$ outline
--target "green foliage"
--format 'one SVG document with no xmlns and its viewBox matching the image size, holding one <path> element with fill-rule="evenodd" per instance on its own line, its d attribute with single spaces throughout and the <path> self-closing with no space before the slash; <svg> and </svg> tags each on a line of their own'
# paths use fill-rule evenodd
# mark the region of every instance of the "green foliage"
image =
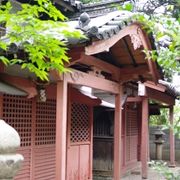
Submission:
<svg viewBox="0 0 180 180">
<path fill-rule="evenodd" d="M 141 23 L 143 27 L 148 33 L 153 35 L 156 45 L 156 49 L 152 50 L 153 51 L 143 50 L 146 55 L 146 59 L 152 59 L 158 62 L 163 68 L 164 74 L 167 79 L 171 79 L 172 74 L 175 72 L 180 72 L 180 0 L 167 0 L 163 1 L 159 0 L 149 0 L 143 3 L 141 0 L 141 4 L 142 8 L 138 7 L 138 0 L 134 0 L 134 4 L 130 3 L 126 3 L 118 8 L 121 10 L 126 10 L 130 11 L 135 10 L 137 11 L 134 16 L 134 17 L 130 19 Z M 166 13 L 155 13 L 156 9 L 163 6 Z"/>
<path fill-rule="evenodd" d="M 149 164 L 151 165 L 152 169 L 156 170 L 159 174 L 163 175 L 167 180 L 179 180 L 180 174 L 180 173 L 174 174 L 176 173 L 173 173 L 167 165 L 167 163 L 162 161 L 151 161 Z"/>
<path fill-rule="evenodd" d="M 174 107 L 174 116 L 173 118 L 174 122 L 173 127 L 170 123 L 169 118 L 169 110 L 168 108 L 162 109 L 160 110 L 161 114 L 159 115 L 154 115 L 150 116 L 150 125 L 153 126 L 160 126 L 158 125 L 162 126 L 163 129 L 168 129 L 172 128 L 175 135 L 177 135 L 180 139 L 180 102 L 178 101 L 177 101 L 175 106 Z"/>
<path fill-rule="evenodd" d="M 0 47 L 5 53 L 0 53 L 0 59 L 5 65 L 18 64 L 23 68 L 27 68 L 32 72 L 36 74 L 36 76 L 42 80 L 48 80 L 48 72 L 51 70 L 57 70 L 59 73 L 68 71 L 64 66 L 64 63 L 70 61 L 66 53 L 67 49 L 66 44 L 67 39 L 72 37 L 75 38 L 82 38 L 80 31 L 75 31 L 71 29 L 63 22 L 66 18 L 51 2 L 50 0 L 35 0 L 37 4 L 33 5 L 27 4 L 22 4 L 20 10 L 14 10 L 11 2 L 8 2 L 4 5 L 0 5 L 0 24 L 6 24 L 6 35 L 0 38 Z M 17 44 L 19 49 L 23 49 L 24 55 L 13 59 L 9 59 L 7 55 L 8 48 L 12 43 Z M 42 15 L 48 17 L 47 20 L 41 20 Z"/>
<path fill-rule="evenodd" d="M 152 58 L 153 60 L 157 60 L 157 62 L 161 65 L 168 75 L 173 73 L 174 72 L 179 72 L 180 70 L 180 65 L 178 60 L 180 60 L 180 22 L 174 18 L 170 16 L 162 15 L 154 15 L 148 16 L 144 14 L 136 14 L 133 18 L 144 25 L 144 29 L 148 32 L 153 34 L 156 42 L 159 46 L 157 46 L 157 50 L 151 51 L 146 51 L 147 58 Z"/>
<path fill-rule="evenodd" d="M 127 2 L 129 3 L 124 3 L 124 5 L 123 6 L 119 6 L 118 9 L 121 10 L 133 11 L 134 6 L 132 5 L 134 4 Z"/>
<path fill-rule="evenodd" d="M 175 135 L 176 134 L 180 139 L 180 102 L 178 101 L 177 100 L 176 105 L 174 108 L 174 122 L 173 126 L 169 123 L 166 124 L 165 128 L 172 128 Z"/>
<path fill-rule="evenodd" d="M 162 114 L 158 115 L 154 115 L 150 116 L 150 125 L 153 126 L 160 126 L 158 125 L 162 126 L 166 126 L 166 128 L 169 120 L 168 116 L 169 117 L 168 113 L 168 109 L 161 109 L 160 112 Z"/>
</svg>

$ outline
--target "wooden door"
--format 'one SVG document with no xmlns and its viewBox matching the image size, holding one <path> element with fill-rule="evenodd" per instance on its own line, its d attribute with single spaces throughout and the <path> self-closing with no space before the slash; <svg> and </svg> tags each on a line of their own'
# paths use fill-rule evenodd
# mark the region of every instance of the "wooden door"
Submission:
<svg viewBox="0 0 180 180">
<path fill-rule="evenodd" d="M 128 103 L 126 107 L 126 116 L 125 114 L 126 122 L 126 164 L 128 164 L 132 163 L 137 162 L 138 158 L 138 109 L 136 104 L 136 106 L 132 103 Z"/>
<path fill-rule="evenodd" d="M 70 102 L 69 105 L 68 130 L 68 134 L 67 155 L 67 179 L 65 180 L 87 180 L 92 179 L 92 122 L 91 117 L 92 111 L 91 113 L 92 108 L 85 104 L 74 102 Z"/>
</svg>

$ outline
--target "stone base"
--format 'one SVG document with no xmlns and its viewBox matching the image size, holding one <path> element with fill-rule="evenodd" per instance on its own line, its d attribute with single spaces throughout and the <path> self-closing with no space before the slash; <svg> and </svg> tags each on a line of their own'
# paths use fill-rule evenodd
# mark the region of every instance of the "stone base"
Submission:
<svg viewBox="0 0 180 180">
<path fill-rule="evenodd" d="M 177 167 L 176 166 L 176 164 L 168 164 L 168 167 L 173 168 Z"/>
<path fill-rule="evenodd" d="M 113 180 L 113 178 L 112 177 L 102 176 L 93 176 L 93 180 Z"/>
</svg>

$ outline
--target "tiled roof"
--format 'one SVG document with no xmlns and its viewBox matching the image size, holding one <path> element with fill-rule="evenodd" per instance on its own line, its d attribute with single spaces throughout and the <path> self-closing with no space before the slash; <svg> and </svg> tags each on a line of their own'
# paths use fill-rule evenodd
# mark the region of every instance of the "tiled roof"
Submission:
<svg viewBox="0 0 180 180">
<path fill-rule="evenodd" d="M 93 38 L 102 39 L 107 39 L 118 33 L 118 32 L 126 26 L 130 24 L 132 20 L 131 18 L 134 14 L 132 12 L 126 11 L 115 11 L 110 13 L 109 13 L 106 15 L 101 16 L 93 18 L 90 18 L 87 13 L 84 13 L 80 16 L 79 20 L 73 21 L 69 21 L 68 24 L 72 27 L 76 29 L 80 29 L 86 35 L 90 38 L 95 37 Z"/>
<path fill-rule="evenodd" d="M 173 86 L 173 84 L 166 81 L 160 80 L 159 79 L 159 84 L 165 85 L 164 86 L 168 89 L 166 91 L 172 96 L 178 98 L 179 100 L 180 96 L 180 92 L 175 86 L 174 84 Z"/>
<path fill-rule="evenodd" d="M 72 6 L 78 8 L 76 9 L 81 9 L 82 3 L 80 1 L 76 0 L 62 0 Z"/>
<path fill-rule="evenodd" d="M 124 1 L 125 0 L 102 0 L 98 2 L 91 2 L 87 4 L 82 4 L 81 6 L 81 10 L 78 12 L 72 15 L 71 18 L 78 18 L 82 12 L 86 12 L 88 13 L 90 17 L 96 17 L 102 15 L 104 15 L 111 12 L 116 11 L 119 7 Z"/>
</svg>

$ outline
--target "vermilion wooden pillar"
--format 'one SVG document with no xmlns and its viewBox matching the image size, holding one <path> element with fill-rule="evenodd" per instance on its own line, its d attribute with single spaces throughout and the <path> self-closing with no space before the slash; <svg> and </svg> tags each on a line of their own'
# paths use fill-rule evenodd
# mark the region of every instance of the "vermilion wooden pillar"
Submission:
<svg viewBox="0 0 180 180">
<path fill-rule="evenodd" d="M 59 82 L 57 82 L 57 94 L 56 113 L 56 180 L 66 180 L 66 140 L 67 122 L 67 95 L 68 97 L 67 89 L 68 91 L 67 84 L 65 77 L 64 80 Z"/>
<path fill-rule="evenodd" d="M 148 99 L 147 97 L 143 97 L 142 102 L 142 119 L 141 136 L 141 155 L 142 171 L 142 177 L 143 179 L 147 179 L 148 169 L 148 141 L 149 143 L 148 139 L 149 135 L 148 134 L 148 120 L 149 116 L 148 103 Z"/>
<path fill-rule="evenodd" d="M 3 117 L 3 96 L 0 92 L 0 119 L 4 118 Z"/>
<path fill-rule="evenodd" d="M 170 128 L 170 138 L 169 136 L 170 144 L 170 162 L 169 166 L 171 167 L 175 167 L 175 139 L 173 131 L 173 128 Z M 173 107 L 172 105 L 169 109 L 169 118 L 171 126 L 173 127 Z"/>
<path fill-rule="evenodd" d="M 120 180 L 121 178 L 122 173 L 121 170 L 121 152 L 122 148 L 121 143 L 121 133 L 122 117 L 121 101 L 122 95 L 122 87 L 120 87 L 120 92 L 119 94 L 115 96 L 115 112 L 114 129 L 114 180 Z"/>
</svg>

